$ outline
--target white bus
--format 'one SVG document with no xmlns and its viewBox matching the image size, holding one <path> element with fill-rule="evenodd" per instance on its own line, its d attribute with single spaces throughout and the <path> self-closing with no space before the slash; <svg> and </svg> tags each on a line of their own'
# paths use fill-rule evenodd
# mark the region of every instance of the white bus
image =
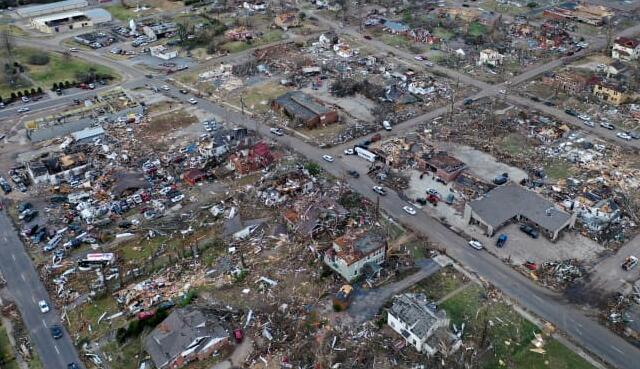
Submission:
<svg viewBox="0 0 640 369">
<path fill-rule="evenodd" d="M 356 154 L 362 158 L 370 162 L 375 162 L 377 155 L 361 147 L 357 146 L 356 145 L 355 150 Z"/>
<path fill-rule="evenodd" d="M 115 255 L 112 253 L 91 253 L 86 255 L 84 259 L 79 260 L 78 265 L 78 269 L 82 271 L 86 271 L 92 269 L 104 267 L 110 265 L 112 265 L 115 259 Z"/>
</svg>

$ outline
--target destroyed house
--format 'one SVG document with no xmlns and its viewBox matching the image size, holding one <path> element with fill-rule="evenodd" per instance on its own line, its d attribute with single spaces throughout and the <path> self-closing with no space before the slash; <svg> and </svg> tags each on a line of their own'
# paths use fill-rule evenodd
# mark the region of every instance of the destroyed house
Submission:
<svg viewBox="0 0 640 369">
<path fill-rule="evenodd" d="M 350 282 L 356 279 L 362 275 L 365 268 L 371 269 L 374 273 L 378 274 L 381 269 L 380 266 L 386 260 L 386 240 L 384 236 L 371 230 L 364 230 L 356 231 L 350 230 L 344 235 L 334 240 L 331 248 L 324 252 L 324 263 L 339 274 L 346 280 Z"/>
<path fill-rule="evenodd" d="M 402 336 L 407 343 L 415 347 L 418 352 L 427 354 L 431 356 L 438 351 L 436 345 L 430 345 L 428 341 L 440 328 L 447 329 L 449 322 L 444 311 L 436 311 L 436 305 L 429 302 L 424 294 L 415 294 L 407 293 L 395 296 L 392 307 L 388 311 L 388 315 L 387 324 L 396 332 Z"/>
<path fill-rule="evenodd" d="M 297 124 L 305 126 L 307 128 L 313 128 L 336 122 L 339 116 L 335 110 L 331 110 L 316 102 L 311 96 L 299 91 L 292 91 L 284 94 L 275 99 L 272 104 L 274 110 L 282 112 L 296 122 Z"/>
<path fill-rule="evenodd" d="M 283 13 L 276 16 L 274 22 L 276 26 L 286 31 L 289 28 L 300 26 L 300 20 L 297 15 L 293 12 L 286 12 L 288 13 Z"/>
<path fill-rule="evenodd" d="M 195 360 L 203 360 L 209 357 L 228 342 L 228 333 L 221 323 L 220 319 L 213 313 L 209 311 L 192 307 L 188 307 L 175 310 L 146 337 L 144 341 L 145 349 L 158 369 L 173 369 L 180 368 Z"/>
<path fill-rule="evenodd" d="M 300 202 L 294 205 L 294 208 L 286 211 L 283 216 L 289 227 L 297 234 L 303 237 L 312 237 L 328 228 L 326 227 L 334 226 L 344 221 L 350 212 L 332 198 L 324 197 L 319 199 L 313 199 L 311 203 L 304 202 Z"/>
<path fill-rule="evenodd" d="M 617 37 L 612 47 L 612 58 L 625 61 L 637 60 L 640 55 L 640 42 L 638 39 L 625 37 Z"/>
<path fill-rule="evenodd" d="M 437 177 L 447 182 L 454 180 L 466 168 L 466 164 L 456 158 L 451 156 L 445 152 L 441 151 L 434 154 L 423 154 L 418 161 L 418 164 L 421 170 L 434 172 Z"/>
<path fill-rule="evenodd" d="M 230 155 L 229 160 L 229 167 L 240 174 L 245 174 L 262 169 L 270 165 L 275 159 L 268 145 L 264 142 L 259 142 L 248 149 L 239 151 Z"/>
<path fill-rule="evenodd" d="M 556 240 L 559 234 L 563 229 L 575 226 L 576 214 L 568 214 L 555 207 L 553 203 L 534 192 L 513 183 L 509 183 L 491 190 L 481 198 L 465 204 L 464 217 L 466 223 L 476 224 L 485 230 L 487 235 L 492 236 L 496 230 L 514 220 L 531 223 L 536 226 L 552 240 Z"/>
<path fill-rule="evenodd" d="M 602 81 L 594 85 L 593 90 L 593 95 L 594 95 L 603 101 L 613 105 L 620 105 L 625 103 L 630 99 L 630 95 L 628 90 L 625 85 L 611 81 Z"/>
<path fill-rule="evenodd" d="M 37 159 L 27 163 L 27 170 L 34 184 L 48 183 L 55 184 L 62 180 L 81 175 L 86 169 L 88 164 L 85 154 L 80 152 L 75 154 L 65 155 L 58 157 L 49 157 L 42 159 Z"/>
<path fill-rule="evenodd" d="M 190 185 L 194 185 L 206 179 L 207 178 L 207 174 L 203 171 L 199 169 L 195 168 L 194 169 L 190 169 L 184 172 L 183 175 L 183 180 Z"/>
</svg>

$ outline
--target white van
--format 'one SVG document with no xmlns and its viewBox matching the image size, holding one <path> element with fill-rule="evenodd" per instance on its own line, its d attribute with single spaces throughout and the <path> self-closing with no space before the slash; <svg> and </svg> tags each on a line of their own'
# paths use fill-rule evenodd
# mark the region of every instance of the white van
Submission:
<svg viewBox="0 0 640 369">
<path fill-rule="evenodd" d="M 390 131 L 392 130 L 392 126 L 391 126 L 390 122 L 385 120 L 382 124 L 383 126 L 386 131 Z"/>
</svg>

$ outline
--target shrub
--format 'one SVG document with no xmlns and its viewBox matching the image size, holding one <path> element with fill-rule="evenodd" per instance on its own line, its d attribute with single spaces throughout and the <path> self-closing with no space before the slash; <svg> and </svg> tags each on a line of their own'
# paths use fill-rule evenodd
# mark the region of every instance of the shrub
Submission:
<svg viewBox="0 0 640 369">
<path fill-rule="evenodd" d="M 50 59 L 48 54 L 46 53 L 36 53 L 29 55 L 27 62 L 28 64 L 35 65 L 45 65 L 49 63 Z"/>
</svg>

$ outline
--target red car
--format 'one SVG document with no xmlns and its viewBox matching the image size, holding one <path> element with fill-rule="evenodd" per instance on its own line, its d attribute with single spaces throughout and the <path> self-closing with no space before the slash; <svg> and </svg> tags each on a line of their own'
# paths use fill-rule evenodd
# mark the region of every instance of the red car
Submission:
<svg viewBox="0 0 640 369">
<path fill-rule="evenodd" d="M 233 335 L 234 333 L 234 338 L 236 342 L 237 343 L 241 343 L 243 339 L 244 336 L 243 331 L 241 328 L 238 328 L 234 330 Z"/>
<path fill-rule="evenodd" d="M 528 269 L 532 271 L 536 271 L 538 268 L 537 264 L 533 262 L 529 261 L 528 261 L 524 263 L 524 266 Z"/>
</svg>

